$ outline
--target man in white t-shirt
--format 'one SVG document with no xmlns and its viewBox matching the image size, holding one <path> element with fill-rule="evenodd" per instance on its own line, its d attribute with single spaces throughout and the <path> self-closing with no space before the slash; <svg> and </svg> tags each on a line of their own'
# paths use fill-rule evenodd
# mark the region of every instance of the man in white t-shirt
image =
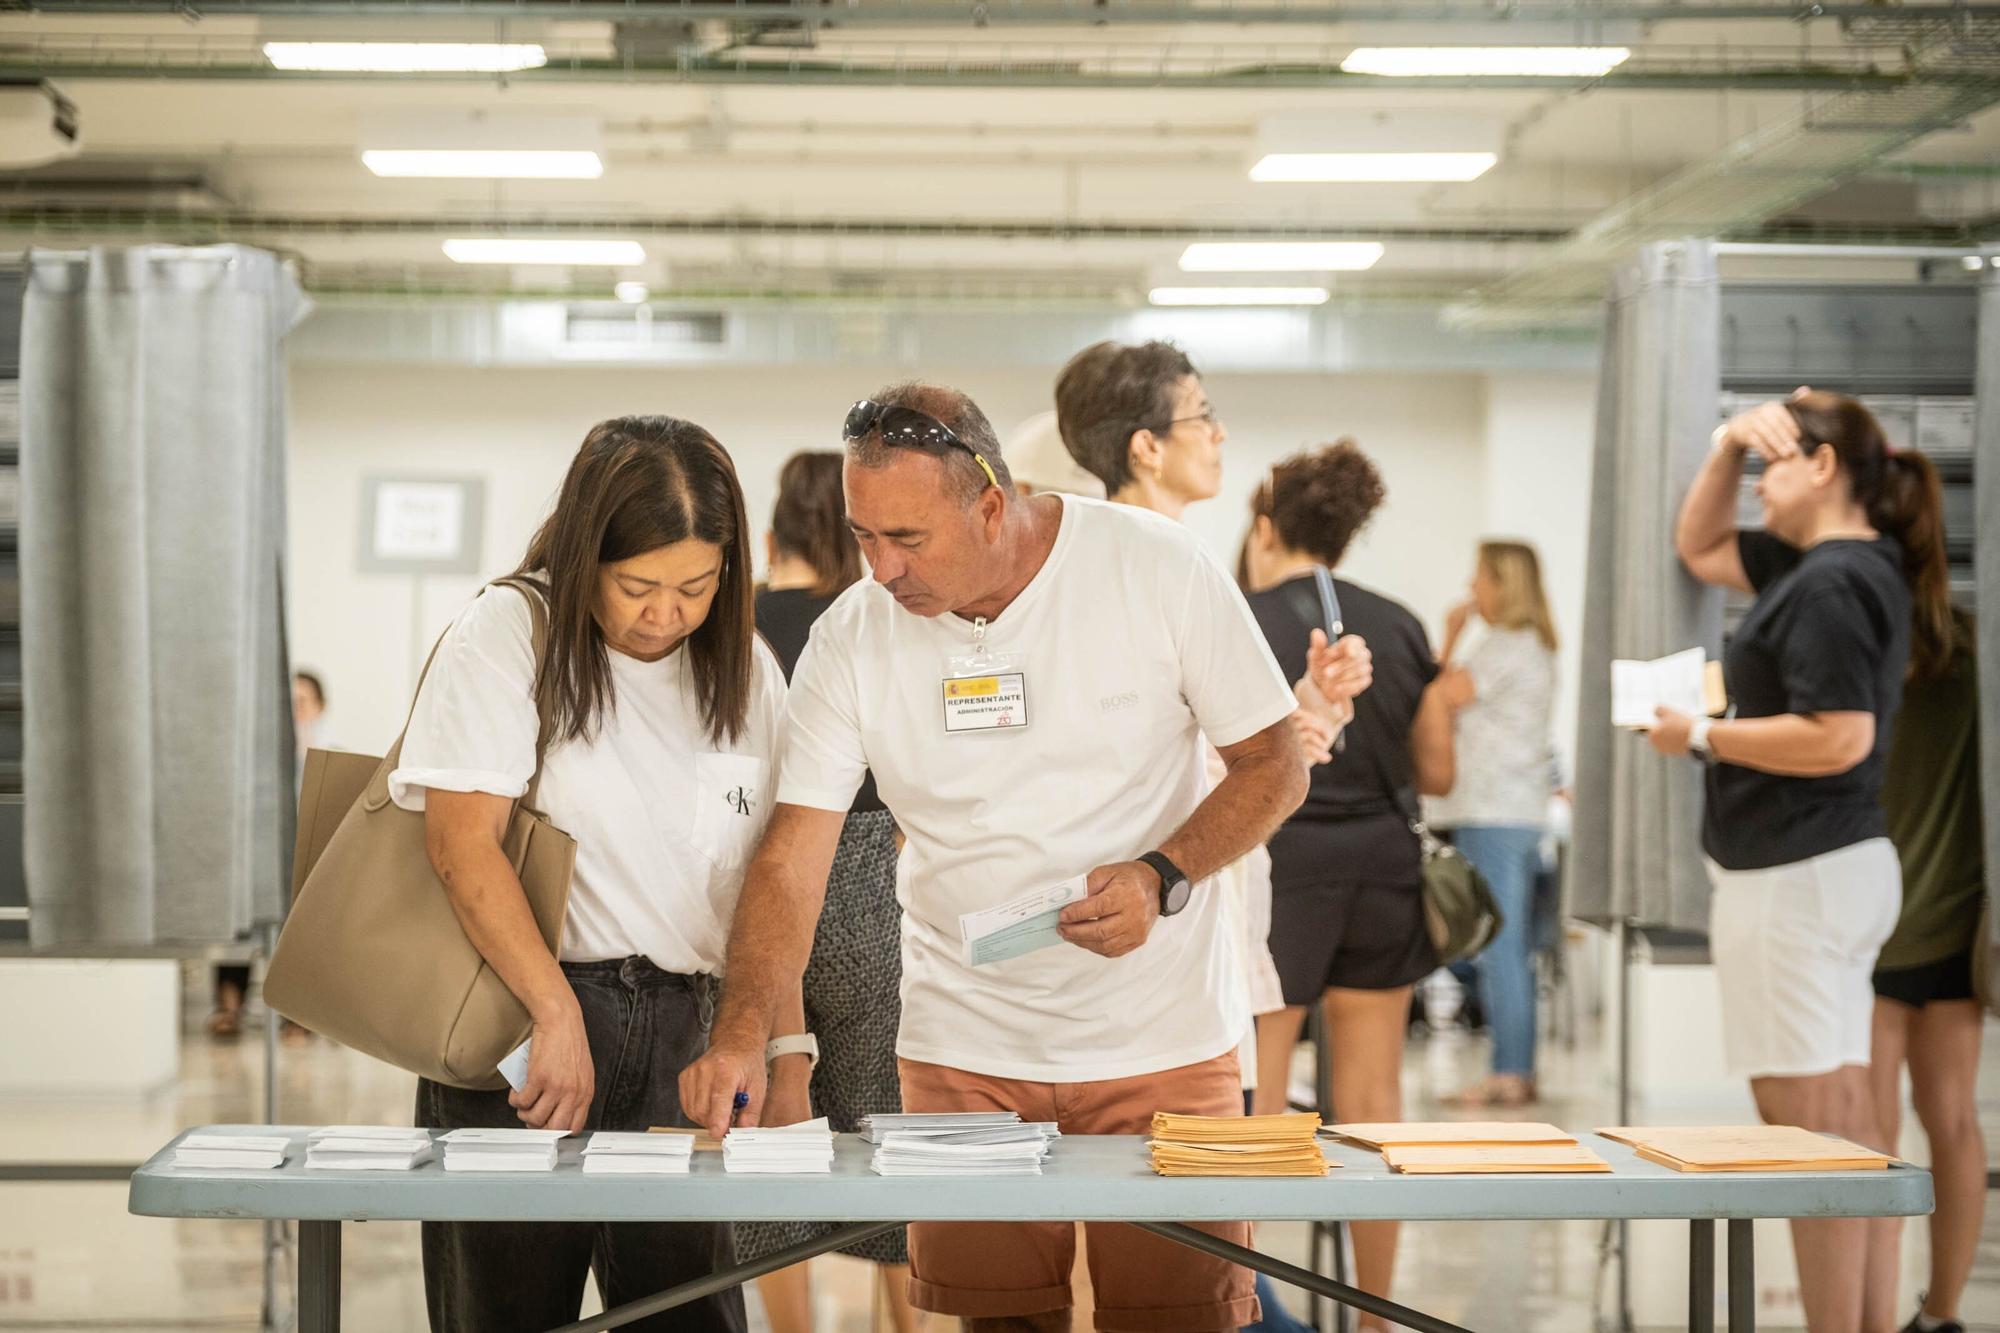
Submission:
<svg viewBox="0 0 2000 1333">
<path fill-rule="evenodd" d="M 765 1097 L 765 1042 L 804 971 L 843 817 L 868 770 L 908 840 L 898 865 L 903 924 L 903 1013 L 897 1051 L 906 1111 L 1009 1109 L 1075 1133 L 1146 1133 L 1153 1113 L 1242 1114 L 1235 1049 L 1246 1022 L 1243 978 L 1210 876 L 1265 840 L 1303 799 L 1307 770 L 1289 719 L 1297 704 L 1236 586 L 1184 528 L 1154 514 L 1070 496 L 1016 497 L 989 422 L 962 393 L 910 384 L 855 405 L 846 423 L 848 517 L 872 572 L 820 617 L 794 675 L 776 811 L 747 877 L 731 932 L 724 998 L 707 1055 L 683 1075 L 683 1104 L 713 1132 L 726 1130 L 738 1091 L 750 1099 L 736 1123 L 754 1123 Z M 919 1307 L 995 1328 L 1068 1329 L 1074 1226 L 958 1223 L 912 1226 L 912 1298 Z M 1204 1333 L 1248 1324 L 1258 1311 L 1247 1271 L 1126 1226 L 1091 1224 L 1097 1326 L 1109 1333 Z M 1075 895 L 1035 950 L 975 961 L 960 918 L 1070 884 Z M 1204 769 L 1203 734 L 1221 750 L 1229 772 L 1211 791 Z M 1247 1244 L 1247 1224 L 1208 1228 Z"/>
</svg>

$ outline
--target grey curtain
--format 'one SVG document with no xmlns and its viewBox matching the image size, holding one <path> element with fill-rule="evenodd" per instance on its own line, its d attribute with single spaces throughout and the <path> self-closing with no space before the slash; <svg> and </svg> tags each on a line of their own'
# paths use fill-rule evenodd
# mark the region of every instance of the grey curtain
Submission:
<svg viewBox="0 0 2000 1333">
<path fill-rule="evenodd" d="M 1571 875 L 1572 911 L 1585 919 L 1705 931 L 1709 890 L 1700 856 L 1701 776 L 1695 763 L 1657 757 L 1641 739 L 1610 725 L 1610 662 L 1615 658 L 1651 658 L 1699 644 L 1719 653 L 1723 597 L 1696 584 L 1679 565 L 1672 544 L 1678 507 L 1709 446 L 1718 400 L 1719 295 L 1712 249 L 1704 240 L 1653 244 L 1615 275 L 1606 317 L 1600 378 L 1581 671 Z"/>
<path fill-rule="evenodd" d="M 281 340 L 308 309 L 296 282 L 272 254 L 241 248 L 149 247 L 30 257 L 22 330 L 22 610 L 25 698 L 25 849 L 32 945 L 43 950 L 202 945 L 233 941 L 283 914 L 293 818 L 292 735 L 282 621 L 284 379 Z"/>
<path fill-rule="evenodd" d="M 1981 782 L 1988 900 L 1991 905 L 2000 875 L 2000 812 L 1996 812 L 1993 796 L 2000 793 L 2000 269 L 1990 255 L 1979 297 L 1974 464 L 1976 534 L 1975 567 L 1980 703 Z M 1989 964 L 2000 964 L 2000 913 L 1988 912 L 1986 949 Z"/>
</svg>

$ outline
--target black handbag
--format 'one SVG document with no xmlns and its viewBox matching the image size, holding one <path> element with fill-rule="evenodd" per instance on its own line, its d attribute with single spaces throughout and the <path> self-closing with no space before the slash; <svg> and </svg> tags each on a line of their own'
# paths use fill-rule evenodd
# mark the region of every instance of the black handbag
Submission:
<svg viewBox="0 0 2000 1333">
<path fill-rule="evenodd" d="M 1454 847 L 1435 836 L 1426 826 L 1414 791 L 1392 782 L 1379 756 L 1364 746 L 1366 762 L 1397 812 L 1403 816 L 1418 843 L 1424 918 L 1440 967 L 1473 956 L 1489 944 L 1500 931 L 1504 918 L 1490 885 L 1482 873 Z M 1285 585 L 1295 613 L 1308 625 L 1323 624 L 1331 639 L 1339 633 L 1340 616 L 1328 579 L 1310 589 L 1302 579 Z M 1348 752 L 1342 751 L 1332 762 L 1341 763 Z"/>
</svg>

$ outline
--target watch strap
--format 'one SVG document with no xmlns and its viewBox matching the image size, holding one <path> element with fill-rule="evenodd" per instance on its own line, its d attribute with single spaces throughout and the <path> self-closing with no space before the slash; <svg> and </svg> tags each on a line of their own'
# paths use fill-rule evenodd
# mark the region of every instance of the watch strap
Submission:
<svg viewBox="0 0 2000 1333">
<path fill-rule="evenodd" d="M 1186 874 L 1170 859 L 1157 849 L 1143 854 L 1136 859 L 1152 868 L 1160 878 L 1159 896 L 1162 913 L 1166 914 L 1170 894 L 1174 885 L 1188 880 Z"/>
<path fill-rule="evenodd" d="M 804 1054 L 809 1057 L 809 1068 L 816 1069 L 820 1059 L 819 1043 L 815 1034 L 808 1032 L 781 1036 L 768 1042 L 765 1049 L 765 1059 L 767 1065 L 783 1055 Z"/>
</svg>

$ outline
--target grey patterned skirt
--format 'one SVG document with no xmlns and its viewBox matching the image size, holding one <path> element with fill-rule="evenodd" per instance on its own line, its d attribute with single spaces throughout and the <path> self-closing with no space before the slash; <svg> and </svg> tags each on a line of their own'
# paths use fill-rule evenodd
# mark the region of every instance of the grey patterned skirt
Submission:
<svg viewBox="0 0 2000 1333">
<path fill-rule="evenodd" d="M 811 1078 L 812 1107 L 838 1132 L 854 1132 L 863 1115 L 897 1113 L 901 1107 L 895 1048 L 900 1015 L 901 915 L 895 892 L 897 854 L 894 819 L 887 811 L 848 815 L 828 880 L 826 898 L 802 986 L 807 1027 L 817 1035 L 822 1056 Z M 756 1222 L 736 1225 L 738 1260 L 750 1260 L 823 1236 L 841 1224 L 813 1222 Z M 899 1228 L 840 1251 L 879 1264 L 907 1264 L 907 1234 Z"/>
</svg>

